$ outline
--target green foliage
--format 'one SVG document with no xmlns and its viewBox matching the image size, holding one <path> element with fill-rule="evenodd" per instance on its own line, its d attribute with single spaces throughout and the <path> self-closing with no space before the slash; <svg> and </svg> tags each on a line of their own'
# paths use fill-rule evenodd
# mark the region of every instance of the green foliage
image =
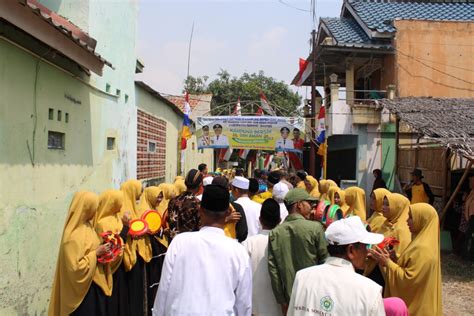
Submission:
<svg viewBox="0 0 474 316">
<path fill-rule="evenodd" d="M 225 70 L 221 70 L 215 79 L 208 84 L 206 84 L 208 77 L 188 77 L 185 83 L 185 89 L 192 94 L 213 93 L 211 107 L 214 115 L 226 115 L 232 112 L 239 96 L 241 100 L 242 113 L 256 113 L 260 98 L 259 94 L 262 90 L 272 107 L 279 116 L 287 116 L 292 114 L 301 102 L 301 97 L 295 93 L 291 91 L 287 84 L 282 81 L 276 81 L 274 78 L 265 76 L 263 71 L 251 74 L 245 73 L 239 77 L 233 77 Z"/>
</svg>

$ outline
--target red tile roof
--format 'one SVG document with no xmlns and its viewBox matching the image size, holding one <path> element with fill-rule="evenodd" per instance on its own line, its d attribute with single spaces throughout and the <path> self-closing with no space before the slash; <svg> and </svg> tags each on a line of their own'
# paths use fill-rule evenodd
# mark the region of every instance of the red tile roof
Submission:
<svg viewBox="0 0 474 316">
<path fill-rule="evenodd" d="M 200 102 L 210 102 L 208 101 L 212 95 L 213 94 L 192 95 L 190 93 L 189 98 L 189 102 L 192 112 L 194 108 L 200 104 Z M 166 96 L 166 97 L 169 101 L 173 103 L 183 111 L 184 111 L 184 102 L 185 100 L 184 96 Z"/>
</svg>

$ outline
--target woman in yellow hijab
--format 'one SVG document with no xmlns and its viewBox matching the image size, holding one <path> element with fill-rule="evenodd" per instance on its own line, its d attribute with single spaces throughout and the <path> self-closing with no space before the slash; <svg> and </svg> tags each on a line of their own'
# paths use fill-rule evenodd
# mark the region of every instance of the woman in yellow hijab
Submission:
<svg viewBox="0 0 474 316">
<path fill-rule="evenodd" d="M 111 297 L 106 300 L 107 312 L 108 315 L 118 315 L 120 311 L 129 310 L 128 299 L 128 286 L 125 274 L 124 266 L 121 264 L 123 255 L 122 255 L 114 261 L 100 269 L 101 265 L 99 265 L 94 276 L 94 282 L 103 290 L 106 295 Z M 128 227 L 124 225 L 120 217 L 120 213 L 123 203 L 123 192 L 118 190 L 108 190 L 99 195 L 99 205 L 95 219 L 95 229 L 98 235 L 108 231 L 119 234 L 123 241 L 127 240 Z"/>
<path fill-rule="evenodd" d="M 330 187 L 329 192 L 330 195 L 332 190 L 333 192 L 333 198 L 332 198 L 334 202 L 331 204 L 335 204 L 339 205 L 339 206 L 342 211 L 344 217 L 349 208 L 345 201 L 345 192 L 341 189 L 337 187 Z"/>
<path fill-rule="evenodd" d="M 319 186 L 318 181 L 312 176 L 308 175 L 304 181 L 306 187 L 306 191 L 313 197 L 318 198 L 320 197 Z"/>
<path fill-rule="evenodd" d="M 177 196 L 183 193 L 187 190 L 187 188 L 185 184 L 185 180 L 183 176 L 177 176 L 175 179 L 174 185 L 175 195 Z"/>
<path fill-rule="evenodd" d="M 386 285 L 385 296 L 398 297 L 404 300 L 409 310 L 410 315 L 416 316 L 429 315 L 442 315 L 441 286 L 440 250 L 439 231 L 439 218 L 437 212 L 431 205 L 424 203 L 418 203 L 410 206 L 408 225 L 413 237 L 413 240 L 401 255 L 396 262 L 392 261 L 389 254 L 386 250 L 374 249 L 370 250 L 370 255 L 377 261 L 384 271 L 386 278 Z"/>
<path fill-rule="evenodd" d="M 371 216 L 367 219 L 367 223 L 369 224 L 371 232 L 377 233 L 385 221 L 386 220 L 383 214 L 383 205 L 384 197 L 392 193 L 386 189 L 380 188 L 375 190 L 371 193 L 370 200 L 370 208 L 372 212 Z"/>
<path fill-rule="evenodd" d="M 364 223 L 366 219 L 365 191 L 358 187 L 350 187 L 345 190 L 345 196 L 346 202 L 349 207 L 346 216 L 359 216 Z"/>
<path fill-rule="evenodd" d="M 156 210 L 157 208 L 158 202 L 158 198 L 161 194 L 162 196 L 162 186 L 160 183 L 160 186 L 152 186 L 145 188 L 140 198 L 140 201 L 137 207 L 137 213 L 138 217 L 141 217 L 145 211 L 150 210 Z"/>
<path fill-rule="evenodd" d="M 127 272 L 126 276 L 129 287 L 128 286 L 129 293 L 128 297 L 131 311 L 140 315 L 145 314 L 144 306 L 146 305 L 147 295 L 145 277 L 146 270 L 144 264 L 150 262 L 152 255 L 150 240 L 148 234 L 137 238 L 133 238 L 128 234 L 125 246 L 123 260 L 124 267 Z M 124 200 L 122 208 L 122 215 L 129 211 L 133 220 L 141 218 L 137 203 L 143 191 L 141 182 L 137 180 L 128 180 L 121 185 L 121 190 L 124 195 Z"/>
<path fill-rule="evenodd" d="M 337 187 L 337 184 L 332 180 L 326 180 L 322 179 L 324 180 L 320 180 L 319 185 L 319 189 L 320 195 L 319 199 L 322 200 L 329 200 L 328 196 L 328 192 L 330 187 Z"/>
<path fill-rule="evenodd" d="M 48 315 L 69 315 L 73 313 L 77 315 L 89 315 L 98 310 L 105 310 L 105 302 L 102 291 L 93 281 L 97 266 L 97 257 L 111 250 L 109 245 L 102 245 L 96 233 L 92 224 L 99 202 L 97 195 L 91 192 L 82 191 L 75 194 L 70 206 L 64 229 L 59 252 L 51 296 Z"/>
<path fill-rule="evenodd" d="M 384 235 L 384 237 L 393 237 L 399 241 L 399 245 L 394 245 L 391 251 L 394 259 L 399 257 L 411 242 L 411 234 L 407 225 L 407 221 L 410 202 L 405 196 L 397 193 L 388 193 L 383 200 L 383 215 L 386 219 L 382 225 L 379 228 L 377 232 Z M 377 264 L 373 259 L 368 259 L 364 274 L 377 283 L 382 286 L 384 286 L 384 281 L 379 269 L 376 269 Z"/>
</svg>

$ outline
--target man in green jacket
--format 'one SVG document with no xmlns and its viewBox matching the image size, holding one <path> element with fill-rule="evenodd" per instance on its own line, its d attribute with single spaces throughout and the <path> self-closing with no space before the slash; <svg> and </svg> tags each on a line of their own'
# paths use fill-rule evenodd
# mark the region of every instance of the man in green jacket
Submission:
<svg viewBox="0 0 474 316">
<path fill-rule="evenodd" d="M 287 206 L 289 214 L 285 221 L 270 232 L 269 236 L 268 257 L 268 264 L 272 287 L 275 296 L 278 303 L 281 304 L 284 316 L 287 310 L 296 273 L 300 270 L 308 267 L 323 263 L 328 256 L 327 246 L 322 225 L 318 222 L 307 220 L 311 211 L 311 207 L 310 202 L 316 200 L 307 193 L 304 189 L 298 188 L 289 191 L 285 197 L 284 201 Z"/>
</svg>

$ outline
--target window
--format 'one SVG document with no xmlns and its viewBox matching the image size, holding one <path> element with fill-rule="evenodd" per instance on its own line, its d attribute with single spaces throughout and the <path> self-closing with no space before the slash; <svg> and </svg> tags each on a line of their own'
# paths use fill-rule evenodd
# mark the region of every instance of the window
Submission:
<svg viewBox="0 0 474 316">
<path fill-rule="evenodd" d="M 109 93 L 110 93 L 111 85 L 107 83 L 106 86 L 106 92 Z"/>
<path fill-rule="evenodd" d="M 156 143 L 154 142 L 149 141 L 148 144 L 148 152 L 156 152 Z"/>
<path fill-rule="evenodd" d="M 128 103 L 128 99 L 129 97 L 126 93 L 125 95 L 125 103 Z"/>
<path fill-rule="evenodd" d="M 48 112 L 48 116 L 49 120 L 54 120 L 54 109 L 50 108 Z"/>
<path fill-rule="evenodd" d="M 69 121 L 69 113 L 65 113 L 65 122 L 68 123 Z"/>
<path fill-rule="evenodd" d="M 116 89 L 116 95 L 119 96 L 121 95 L 121 90 L 120 89 Z"/>
<path fill-rule="evenodd" d="M 114 150 L 115 148 L 115 137 L 107 137 L 107 150 Z"/>
<path fill-rule="evenodd" d="M 60 121 L 62 120 L 62 111 L 60 110 L 58 110 L 57 115 L 57 120 Z"/>
<path fill-rule="evenodd" d="M 59 149 L 64 150 L 65 148 L 65 134 L 63 133 L 51 131 L 48 131 L 48 149 Z"/>
</svg>

